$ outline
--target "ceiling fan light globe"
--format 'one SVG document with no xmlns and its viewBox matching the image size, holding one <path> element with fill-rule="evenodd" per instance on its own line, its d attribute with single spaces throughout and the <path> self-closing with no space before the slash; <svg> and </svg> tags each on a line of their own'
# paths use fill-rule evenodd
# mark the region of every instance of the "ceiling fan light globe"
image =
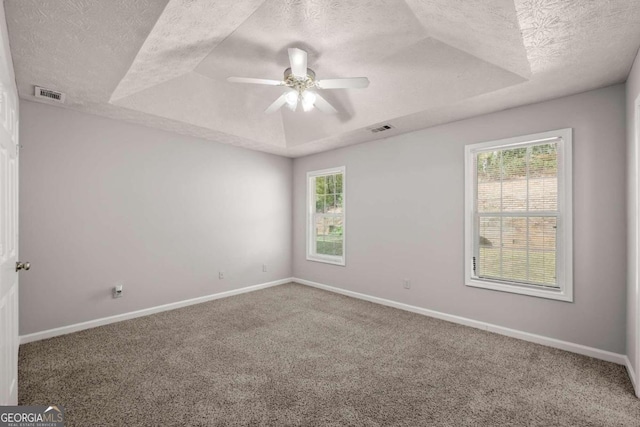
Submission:
<svg viewBox="0 0 640 427">
<path fill-rule="evenodd" d="M 315 101 L 316 101 L 316 95 L 312 92 L 304 92 L 302 95 L 302 103 L 303 109 L 306 113 L 307 112 L 313 109 Z"/>
<path fill-rule="evenodd" d="M 285 97 L 286 101 L 289 106 L 293 106 L 297 105 L 298 99 L 298 95 L 296 92 L 292 91 L 289 91 Z"/>
<path fill-rule="evenodd" d="M 316 99 L 316 95 L 312 92 L 305 91 L 302 95 L 303 101 L 303 102 L 312 104 L 315 103 Z"/>
</svg>

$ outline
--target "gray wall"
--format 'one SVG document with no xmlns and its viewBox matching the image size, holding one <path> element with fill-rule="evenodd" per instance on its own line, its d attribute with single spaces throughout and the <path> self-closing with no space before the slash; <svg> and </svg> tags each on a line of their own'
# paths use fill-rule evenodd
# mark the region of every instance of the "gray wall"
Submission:
<svg viewBox="0 0 640 427">
<path fill-rule="evenodd" d="M 637 375 L 640 375 L 640 363 L 638 351 L 638 300 L 639 296 L 638 269 L 638 255 L 637 251 L 638 239 L 638 161 L 637 157 L 638 149 L 638 138 L 635 133 L 638 126 L 634 103 L 640 95 L 640 55 L 638 55 L 626 83 L 627 135 L 627 170 L 628 186 L 627 190 L 628 216 L 628 282 L 627 305 L 627 354 Z M 640 382 L 636 393 L 640 396 Z"/>
<path fill-rule="evenodd" d="M 32 269 L 20 277 L 20 334 L 26 334 L 94 319 L 284 278 L 291 276 L 291 206 L 292 160 L 284 158 L 49 106 L 23 101 L 21 105 L 21 134 L 20 207 L 21 211 L 20 240 L 21 259 L 31 261 Z M 124 284 L 124 298 L 111 299 L 111 289 L 118 281 Z M 226 279 L 218 280 L 218 270 L 225 270 Z M 268 264 L 268 273 L 262 273 L 262 263 Z"/>
<path fill-rule="evenodd" d="M 382 140 L 300 158 L 294 160 L 294 276 L 349 290 L 619 353 L 625 353 L 626 294 L 625 115 L 625 85 L 616 86 L 482 116 Z M 464 228 L 463 214 L 464 148 L 466 144 L 567 127 L 574 128 L 574 277 L 575 303 L 570 303 L 464 286 L 463 258 Z M 307 171 L 346 165 L 347 193 L 347 223 L 346 268 L 305 260 L 305 175 Z M 410 291 L 402 287 L 403 277 L 413 281 Z"/>
</svg>

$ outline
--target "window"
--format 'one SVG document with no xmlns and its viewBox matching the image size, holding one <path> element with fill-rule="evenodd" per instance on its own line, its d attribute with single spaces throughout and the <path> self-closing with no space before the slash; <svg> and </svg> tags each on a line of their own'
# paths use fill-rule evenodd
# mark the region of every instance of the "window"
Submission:
<svg viewBox="0 0 640 427">
<path fill-rule="evenodd" d="M 467 285 L 477 287 L 573 302 L 572 267 L 572 196 L 571 163 L 572 129 L 554 131 L 490 142 L 468 145 L 465 152 L 466 169 L 465 176 L 465 280 Z"/>
<path fill-rule="evenodd" d="M 307 195 L 308 199 L 307 246 L 307 259 L 309 260 L 341 265 L 345 266 L 345 167 L 310 172 L 307 174 L 308 186 Z"/>
</svg>

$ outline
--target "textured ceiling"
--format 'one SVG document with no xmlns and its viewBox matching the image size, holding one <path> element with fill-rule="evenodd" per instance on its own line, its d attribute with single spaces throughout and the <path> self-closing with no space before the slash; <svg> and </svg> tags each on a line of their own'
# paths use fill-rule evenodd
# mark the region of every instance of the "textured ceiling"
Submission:
<svg viewBox="0 0 640 427">
<path fill-rule="evenodd" d="M 640 44 L 640 2 L 633 0 L 374 0 L 351 2 L 332 0 L 244 0 L 226 1 L 194 0 L 4 0 L 19 95 L 33 101 L 34 84 L 68 93 L 65 107 L 258 150 L 295 157 L 591 89 L 624 81 Z M 282 93 L 282 88 L 227 83 L 228 75 L 279 79 L 288 64 L 287 47 L 301 47 L 309 52 L 309 66 L 322 78 L 367 76 L 372 84 L 366 89 L 323 91 L 323 96 L 339 109 L 338 115 L 325 115 L 315 110 L 308 113 L 285 110 L 267 116 L 262 111 Z M 389 122 L 395 128 L 382 134 L 372 134 L 367 128 Z"/>
</svg>

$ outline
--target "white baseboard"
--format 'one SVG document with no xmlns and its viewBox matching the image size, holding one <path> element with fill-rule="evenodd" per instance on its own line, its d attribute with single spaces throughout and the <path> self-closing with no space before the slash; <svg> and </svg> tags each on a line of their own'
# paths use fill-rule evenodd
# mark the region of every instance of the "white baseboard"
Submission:
<svg viewBox="0 0 640 427">
<path fill-rule="evenodd" d="M 556 339 L 521 331 L 500 326 L 467 318 L 440 312 L 406 304 L 347 290 L 299 278 L 293 278 L 293 282 L 305 285 L 352 297 L 383 305 L 392 307 L 411 312 L 472 327 L 507 336 L 591 357 L 622 365 L 626 365 L 627 358 L 625 355 Z M 628 369 L 631 365 L 627 365 Z"/>
<path fill-rule="evenodd" d="M 20 344 L 24 344 L 50 338 L 75 332 L 100 326 L 149 315 L 214 300 L 250 292 L 275 286 L 292 282 L 294 278 L 287 278 L 278 280 L 209 295 L 167 304 L 131 312 L 115 315 L 75 324 L 20 336 Z"/>
<path fill-rule="evenodd" d="M 630 360 L 626 355 L 625 358 L 625 365 L 633 386 L 636 393 L 636 396 L 640 398 L 640 390 L 638 387 L 640 384 L 638 384 L 638 380 L 636 376 L 635 371 Z"/>
</svg>

